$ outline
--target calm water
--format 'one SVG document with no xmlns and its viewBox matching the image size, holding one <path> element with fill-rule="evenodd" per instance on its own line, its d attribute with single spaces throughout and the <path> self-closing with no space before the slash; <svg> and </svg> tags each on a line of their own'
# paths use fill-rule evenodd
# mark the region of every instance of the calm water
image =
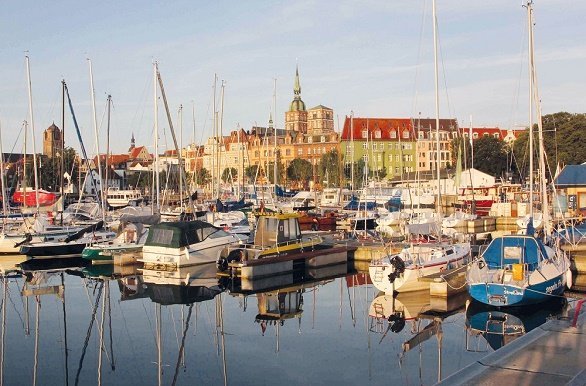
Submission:
<svg viewBox="0 0 586 386">
<path fill-rule="evenodd" d="M 346 265 L 283 276 L 274 280 L 249 283 L 223 283 L 228 289 L 222 292 L 212 272 L 213 265 L 173 273 L 149 270 L 139 271 L 101 266 L 90 271 L 77 268 L 30 271 L 2 279 L 2 349 L 0 377 L 5 385 L 106 384 L 128 385 L 173 384 L 237 385 L 302 384 L 430 384 L 479 359 L 497 347 L 544 322 L 549 315 L 565 312 L 562 305 L 551 305 L 517 315 L 488 315 L 483 309 L 465 309 L 466 297 L 459 297 L 448 304 L 444 301 L 432 301 L 424 293 L 394 298 L 378 295 L 372 285 L 366 284 L 367 274 L 348 274 Z M 480 333 L 487 327 L 506 330 L 506 335 Z M 392 323 L 386 320 L 392 314 Z"/>
</svg>

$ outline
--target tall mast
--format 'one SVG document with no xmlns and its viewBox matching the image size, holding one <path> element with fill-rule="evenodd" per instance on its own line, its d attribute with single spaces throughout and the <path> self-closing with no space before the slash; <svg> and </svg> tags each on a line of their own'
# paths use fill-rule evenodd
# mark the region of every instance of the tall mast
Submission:
<svg viewBox="0 0 586 386">
<path fill-rule="evenodd" d="M 102 184 L 102 172 L 100 156 L 99 136 L 97 122 L 96 113 L 95 92 L 93 78 L 92 61 L 88 58 L 90 81 L 90 91 L 92 107 L 92 112 L 94 132 L 96 147 L 97 160 L 99 184 L 100 188 L 98 192 L 99 200 L 101 207 L 102 216 L 102 220 L 105 220 L 105 212 L 106 210 L 105 205 L 104 188 Z"/>
<path fill-rule="evenodd" d="M 351 183 L 352 195 L 354 192 L 354 132 L 353 121 L 354 115 L 353 111 L 351 111 L 350 120 L 350 124 L 351 150 L 351 161 L 350 165 L 351 169 Z"/>
<path fill-rule="evenodd" d="M 26 170 L 27 160 L 27 145 L 28 127 L 28 123 L 26 120 L 23 122 L 24 128 L 24 143 L 23 170 L 23 177 L 22 181 L 23 195 L 23 207 L 26 208 L 27 206 L 26 200 L 27 180 L 27 174 Z"/>
<path fill-rule="evenodd" d="M 110 148 L 109 150 L 110 142 L 110 129 L 111 107 L 111 101 L 112 103 L 111 95 L 107 95 L 107 138 L 106 147 L 105 170 L 105 188 L 104 192 L 105 192 L 107 198 L 107 192 L 109 188 L 109 160 Z"/>
<path fill-rule="evenodd" d="M 434 49 L 434 65 L 435 87 L 435 101 L 436 123 L 436 157 L 437 179 L 437 197 L 436 210 L 440 219 L 441 217 L 441 203 L 440 180 L 440 146 L 439 131 L 440 123 L 439 115 L 440 117 L 439 104 L 439 87 L 438 64 L 437 30 L 436 0 L 433 0 L 432 4 L 433 12 L 433 27 Z"/>
<path fill-rule="evenodd" d="M 538 89 L 537 77 L 534 54 L 534 41 L 533 24 L 532 1 L 528 2 L 528 7 L 531 8 L 530 18 L 531 34 L 531 47 L 532 79 L 534 83 L 534 95 L 537 118 L 538 132 L 539 156 L 539 165 L 540 183 L 542 212 L 542 219 L 544 226 L 544 233 L 545 237 L 549 236 L 551 232 L 549 217 L 549 209 L 547 193 L 547 188 L 545 160 L 546 156 L 543 132 L 541 107 Z"/>
<path fill-rule="evenodd" d="M 60 180 L 60 189 L 62 206 L 61 209 L 61 218 L 60 222 L 63 226 L 63 211 L 65 206 L 64 187 L 65 159 L 65 148 L 64 144 L 65 126 L 65 83 L 64 78 L 61 83 L 62 85 L 62 100 L 61 123 L 61 145 Z"/>
<path fill-rule="evenodd" d="M 219 130 L 217 160 L 217 164 L 218 174 L 217 172 L 218 180 L 218 199 L 221 191 L 220 188 L 221 178 L 223 170 L 221 168 L 222 148 L 223 140 L 223 122 L 224 100 L 225 82 L 223 79 L 221 82 L 220 104 L 219 121 Z"/>
<path fill-rule="evenodd" d="M 155 162 L 155 193 L 156 201 L 155 205 L 156 213 L 160 213 L 160 185 L 159 176 L 160 172 L 159 169 L 159 161 L 158 138 L 158 100 L 157 83 L 158 63 L 155 61 L 153 64 L 153 74 L 154 96 L 154 140 Z"/>
<path fill-rule="evenodd" d="M 529 56 L 528 58 L 529 90 L 529 183 L 530 187 L 529 196 L 530 217 L 533 218 L 534 212 L 533 208 L 534 198 L 534 174 L 533 176 L 534 164 L 533 155 L 534 151 L 533 146 L 534 145 L 533 130 L 533 55 L 532 51 L 533 47 L 532 6 L 532 1 L 528 1 L 526 6 L 527 10 L 528 34 L 528 52 Z"/>
<path fill-rule="evenodd" d="M 217 74 L 214 74 L 213 91 L 213 132 L 212 155 L 212 163 L 211 167 L 212 181 L 212 197 L 217 198 L 220 191 L 216 192 L 216 183 L 215 179 L 219 178 L 216 174 L 217 141 L 218 141 L 217 117 L 216 98 L 217 78 L 218 80 Z"/>
<path fill-rule="evenodd" d="M 5 178 L 4 157 L 3 148 L 1 134 L 2 131 L 0 126 L 0 179 L 1 179 L 0 183 L 2 191 L 2 204 L 3 214 L 6 215 L 7 213 L 7 200 L 5 182 Z"/>
<path fill-rule="evenodd" d="M 30 57 L 26 56 L 26 61 L 27 75 L 28 85 L 29 107 L 29 116 L 31 128 L 31 135 L 33 151 L 34 182 L 35 186 L 35 197 L 37 213 L 39 212 L 39 199 L 38 174 L 36 153 L 35 136 L 34 119 L 32 103 L 32 86 L 30 72 L 30 67 L 29 58 Z M 25 188 L 24 200 L 26 203 L 26 190 Z M 26 164 L 25 167 L 26 170 Z"/>
<path fill-rule="evenodd" d="M 275 120 L 274 129 L 274 141 L 273 154 L 274 158 L 273 173 L 273 179 L 275 187 L 275 190 L 278 182 L 277 179 L 278 174 L 277 171 L 277 144 L 276 111 L 276 90 L 277 80 L 275 77 L 274 81 L 273 100 L 273 115 Z M 276 189 L 275 192 L 276 194 Z"/>
<path fill-rule="evenodd" d="M 180 206 L 183 210 L 183 161 L 182 163 L 183 158 L 181 154 L 183 147 L 183 108 L 182 103 L 179 108 L 180 141 L 179 152 L 179 186 Z"/>
</svg>

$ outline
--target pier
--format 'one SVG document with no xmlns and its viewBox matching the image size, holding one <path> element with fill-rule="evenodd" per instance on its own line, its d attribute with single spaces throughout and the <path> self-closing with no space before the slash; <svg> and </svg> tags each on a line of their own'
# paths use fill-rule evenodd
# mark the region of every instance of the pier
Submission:
<svg viewBox="0 0 586 386">
<path fill-rule="evenodd" d="M 586 385 L 586 358 L 582 353 L 586 344 L 586 317 L 580 301 L 576 305 L 575 312 L 568 317 L 551 320 L 512 342 L 444 379 L 439 385 L 567 385 Z"/>
</svg>

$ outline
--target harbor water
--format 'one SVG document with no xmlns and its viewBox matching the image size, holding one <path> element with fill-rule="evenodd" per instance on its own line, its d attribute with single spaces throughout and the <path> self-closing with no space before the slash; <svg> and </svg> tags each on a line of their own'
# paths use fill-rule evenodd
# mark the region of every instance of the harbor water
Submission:
<svg viewBox="0 0 586 386">
<path fill-rule="evenodd" d="M 343 266 L 279 276 L 269 281 L 253 283 L 218 281 L 214 276 L 198 277 L 195 271 L 171 272 L 125 268 L 123 272 L 112 266 L 54 268 L 40 266 L 4 276 L 2 282 L 0 380 L 7 385 L 103 384 L 148 385 L 154 384 L 257 385 L 281 384 L 296 385 L 416 384 L 431 385 L 482 357 L 551 318 L 565 315 L 567 305 L 559 303 L 495 318 L 472 306 L 466 293 L 449 300 L 430 299 L 427 293 L 399 294 L 396 298 L 377 293 L 365 273 L 358 273 L 350 266 Z"/>
</svg>

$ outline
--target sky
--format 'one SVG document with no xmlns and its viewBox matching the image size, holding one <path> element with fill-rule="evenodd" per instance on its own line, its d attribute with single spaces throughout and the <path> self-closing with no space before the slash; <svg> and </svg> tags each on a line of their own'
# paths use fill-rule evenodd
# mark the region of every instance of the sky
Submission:
<svg viewBox="0 0 586 386">
<path fill-rule="evenodd" d="M 292 99 L 295 68 L 299 67 L 303 100 L 308 108 L 321 104 L 334 109 L 336 130 L 343 125 L 345 116 L 370 117 L 435 117 L 431 0 L 396 0 L 198 1 L 149 1 L 145 0 L 61 1 L 4 0 L 0 5 L 0 121 L 4 152 L 22 152 L 23 121 L 30 121 L 25 56 L 30 58 L 36 152 L 42 151 L 42 131 L 54 122 L 61 128 L 61 80 L 65 78 L 88 153 L 96 154 L 94 137 L 88 57 L 92 64 L 101 153 L 106 147 L 106 97 L 112 95 L 110 146 L 113 152 L 126 152 L 133 132 L 137 143 L 153 149 L 154 108 L 153 61 L 158 62 L 175 128 L 183 127 L 183 144 L 202 141 L 212 134 L 213 75 L 218 74 L 217 99 L 219 106 L 220 84 L 224 80 L 223 134 L 240 127 L 265 126 L 274 109 L 276 126 L 283 127 L 284 113 Z M 506 128 L 528 124 L 527 17 L 521 0 L 436 0 L 440 54 L 440 117 L 457 118 L 461 126 L 497 126 Z M 536 64 L 543 114 L 563 111 L 586 113 L 583 64 L 586 57 L 586 2 L 578 0 L 538 0 L 534 3 Z M 159 103 L 160 148 L 173 147 L 163 105 Z M 65 114 L 66 145 L 79 149 L 70 113 Z M 180 104 L 184 106 L 181 126 L 178 113 Z M 272 104 L 276 78 L 276 109 Z"/>
</svg>

